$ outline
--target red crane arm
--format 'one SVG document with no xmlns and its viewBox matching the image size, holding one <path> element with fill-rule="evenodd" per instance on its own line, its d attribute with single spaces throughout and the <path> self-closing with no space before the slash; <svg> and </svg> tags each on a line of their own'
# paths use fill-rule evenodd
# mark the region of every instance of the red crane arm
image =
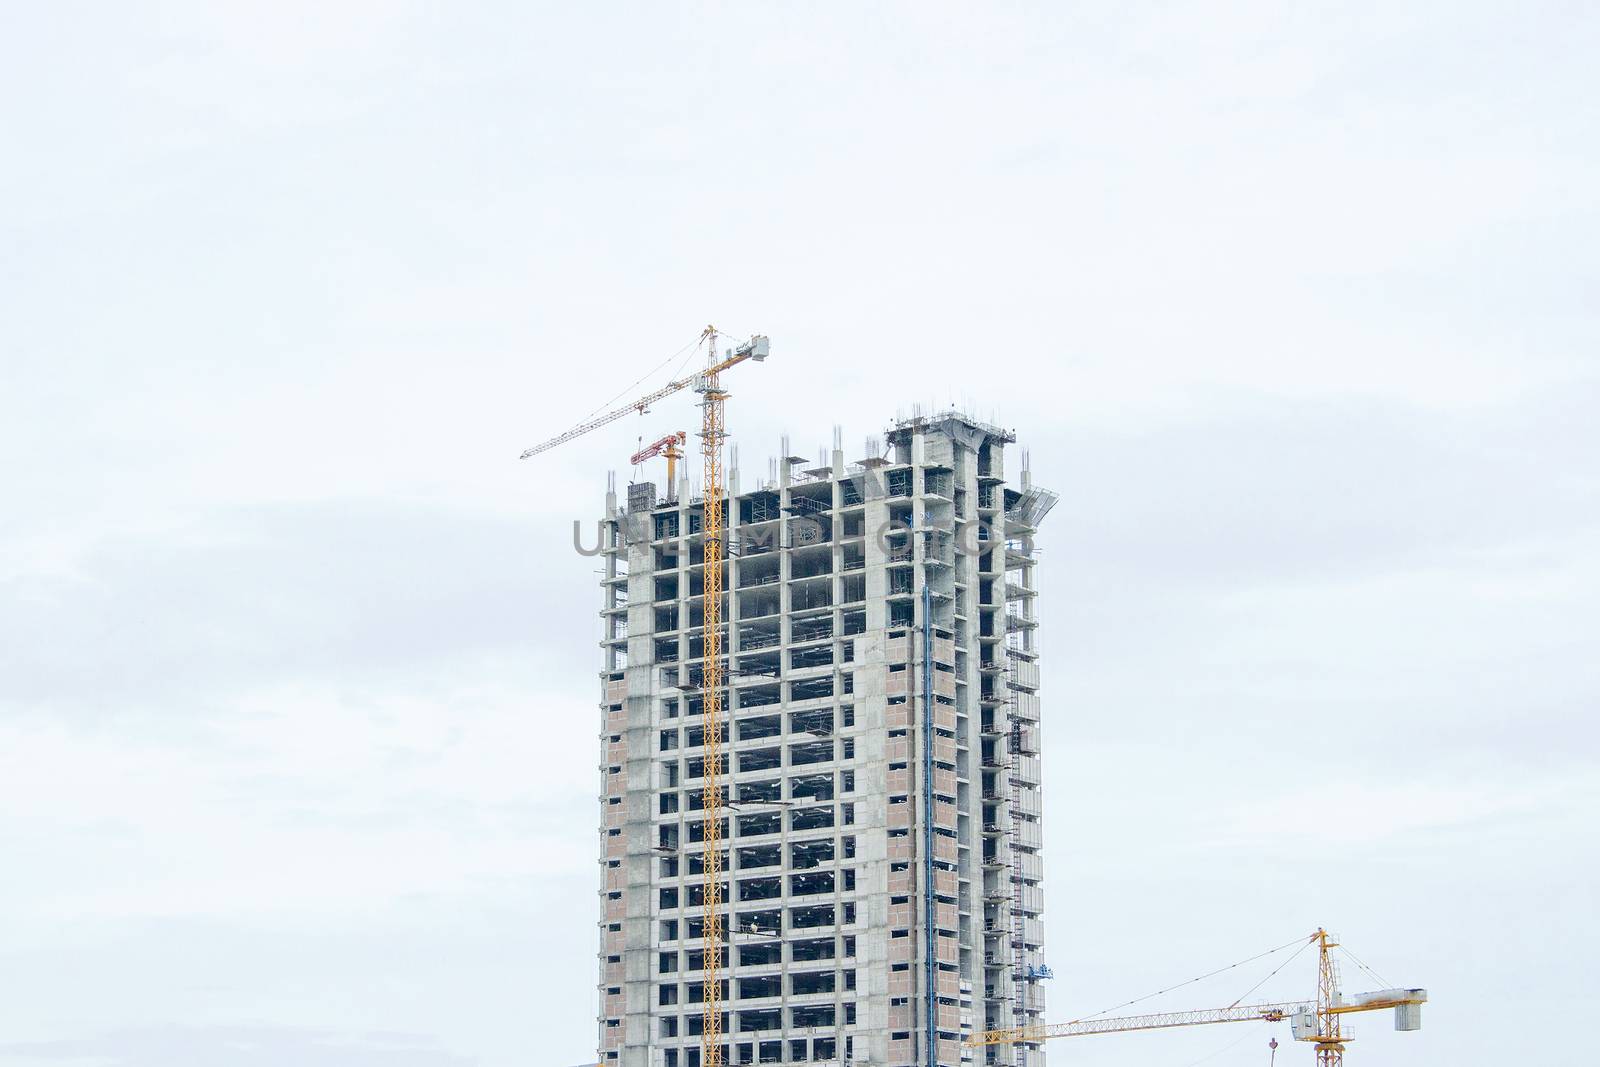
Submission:
<svg viewBox="0 0 1600 1067">
<path fill-rule="evenodd" d="M 677 446 L 682 447 L 686 442 L 686 431 L 678 431 L 667 435 L 636 452 L 630 459 L 630 464 L 637 465 L 642 463 L 661 454 L 670 447 Z"/>
</svg>

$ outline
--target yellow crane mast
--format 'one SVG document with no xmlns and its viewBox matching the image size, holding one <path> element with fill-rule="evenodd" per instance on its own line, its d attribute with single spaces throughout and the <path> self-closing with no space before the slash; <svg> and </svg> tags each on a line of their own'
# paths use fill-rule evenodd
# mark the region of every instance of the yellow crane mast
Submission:
<svg viewBox="0 0 1600 1067">
<path fill-rule="evenodd" d="M 1347 1038 L 1342 1033 L 1341 1020 L 1343 1015 L 1391 1008 L 1395 1010 L 1395 1030 L 1412 1031 L 1420 1028 L 1420 1006 L 1429 999 L 1424 988 L 1398 988 L 1353 995 L 1341 994 L 1331 950 L 1340 946 L 1321 928 L 1308 939 L 1319 948 L 1317 997 L 1312 1001 L 1248 1004 L 1236 1004 L 1221 1008 L 1114 1017 L 1095 1017 L 1035 1027 L 988 1030 L 965 1043 L 970 1046 L 1012 1044 L 1058 1038 L 1249 1021 L 1290 1022 L 1294 1039 L 1315 1044 L 1318 1067 L 1342 1067 Z"/>
<path fill-rule="evenodd" d="M 704 460 L 703 575 L 703 604 L 702 733 L 704 745 L 703 786 L 704 833 L 702 1063 L 703 1067 L 722 1067 L 722 1001 L 720 979 L 722 943 L 721 794 L 722 759 L 721 744 L 722 673 L 721 610 L 723 541 L 722 449 L 724 438 L 724 405 L 727 394 L 720 389 L 720 372 L 716 364 L 716 331 L 709 325 L 704 334 L 709 352 L 708 369 L 694 387 L 703 397 L 702 451 Z"/>
<path fill-rule="evenodd" d="M 722 785 L 721 719 L 723 683 L 721 625 L 722 566 L 725 555 L 722 451 L 725 440 L 724 406 L 729 394 L 720 388 L 720 373 L 746 360 L 765 361 L 769 352 L 769 338 L 758 334 L 718 360 L 716 328 L 708 325 L 699 337 L 707 349 L 707 368 L 691 377 L 676 380 L 647 395 L 580 424 L 522 453 L 525 460 L 633 413 L 643 414 L 654 402 L 690 386 L 702 395 L 702 452 L 704 461 L 703 578 L 704 595 L 702 693 L 702 731 L 704 744 L 703 807 L 704 812 L 703 891 L 702 1067 L 723 1067 L 721 965 L 723 945 L 721 835 Z M 669 456 L 669 480 L 675 448 L 665 437 L 654 445 Z M 681 443 L 683 433 L 671 435 Z"/>
</svg>

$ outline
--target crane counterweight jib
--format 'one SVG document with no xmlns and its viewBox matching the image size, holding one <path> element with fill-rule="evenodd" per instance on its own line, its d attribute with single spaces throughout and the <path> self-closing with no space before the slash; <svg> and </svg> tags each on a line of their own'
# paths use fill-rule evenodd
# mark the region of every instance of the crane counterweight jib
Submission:
<svg viewBox="0 0 1600 1067">
<path fill-rule="evenodd" d="M 1418 988 L 1394 988 L 1358 994 L 1341 994 L 1337 1003 L 1329 1010 L 1338 1011 L 1350 1011 L 1367 1010 L 1402 1004 L 1419 1004 L 1427 1002 L 1428 997 L 1426 989 Z"/>
</svg>

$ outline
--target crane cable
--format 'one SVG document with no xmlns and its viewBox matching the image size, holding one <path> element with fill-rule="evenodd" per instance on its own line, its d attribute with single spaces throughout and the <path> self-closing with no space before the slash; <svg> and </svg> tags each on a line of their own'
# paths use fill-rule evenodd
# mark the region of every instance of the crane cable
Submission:
<svg viewBox="0 0 1600 1067">
<path fill-rule="evenodd" d="M 684 355 L 684 362 L 679 364 L 679 371 L 689 358 L 685 353 L 690 352 L 699 345 L 702 335 L 697 335 L 695 339 L 666 357 L 648 370 L 637 380 L 624 388 L 611 398 L 603 402 L 584 418 L 591 418 L 609 408 L 624 396 L 631 395 L 636 388 L 654 375 L 664 366 L 680 355 Z"/>
<path fill-rule="evenodd" d="M 1382 985 L 1386 987 L 1392 985 L 1389 981 L 1364 962 L 1345 946 L 1342 943 L 1337 947 L 1359 967 L 1374 978 Z"/>
<path fill-rule="evenodd" d="M 624 396 L 629 395 L 664 366 L 680 355 L 683 357 L 667 378 L 671 381 L 676 381 L 704 337 L 703 332 L 682 347 L 670 354 L 647 371 L 641 377 L 590 412 L 585 418 L 591 418 L 609 408 Z M 736 341 L 741 344 L 747 342 L 748 338 L 726 331 L 718 330 L 719 335 Z"/>
<path fill-rule="evenodd" d="M 1140 1003 L 1187 986 L 1304 943 L 1309 943 L 1317 934 L 1304 935 L 1282 945 L 1213 971 L 1129 1001 L 1122 1003 L 1070 1021 L 1075 1023 L 1091 1020 L 1114 1011 Z"/>
<path fill-rule="evenodd" d="M 1229 1008 L 1237 1007 L 1244 999 L 1253 993 L 1273 977 L 1315 942 L 1308 940 L 1297 951 L 1289 956 L 1281 963 L 1231 1004 Z"/>
</svg>

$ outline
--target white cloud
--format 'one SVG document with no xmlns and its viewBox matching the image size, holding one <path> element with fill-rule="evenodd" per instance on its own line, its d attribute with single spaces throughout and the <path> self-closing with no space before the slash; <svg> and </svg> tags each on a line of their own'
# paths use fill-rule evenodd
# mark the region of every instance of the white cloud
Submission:
<svg viewBox="0 0 1600 1067">
<path fill-rule="evenodd" d="M 302 686 L 245 695 L 237 705 L 211 708 L 200 725 L 163 733 L 160 720 L 140 714 L 106 727 L 81 728 L 30 719 L 3 725 L 3 792 L 12 809 L 33 812 L 27 822 L 9 828 L 12 847 L 47 861 L 11 885 L 11 910 L 39 921 L 163 916 L 242 916 L 255 913 L 363 913 L 406 895 L 468 893 L 497 882 L 591 872 L 590 835 L 569 832 L 549 817 L 559 811 L 580 822 L 593 814 L 593 729 L 582 726 L 593 707 L 548 705 L 538 716 L 524 693 L 478 685 L 430 685 L 426 699 L 399 692 L 338 692 Z M 570 746 L 575 759 L 550 760 L 551 746 Z M 498 663 L 477 664 L 492 673 L 507 673 Z"/>
<path fill-rule="evenodd" d="M 1484 774 L 1470 774 L 1443 781 L 1412 780 L 1389 783 L 1349 780 L 1339 766 L 1340 744 L 1332 742 L 1320 752 L 1313 740 L 1302 749 L 1308 764 L 1325 764 L 1324 780 L 1287 793 L 1270 794 L 1259 801 L 1236 807 L 1227 814 L 1203 847 L 1233 851 L 1262 847 L 1327 848 L 1400 839 L 1412 842 L 1431 832 L 1485 827 L 1600 808 L 1600 785 L 1587 776 L 1566 780 L 1531 782 L 1520 779 L 1498 782 Z"/>
</svg>

